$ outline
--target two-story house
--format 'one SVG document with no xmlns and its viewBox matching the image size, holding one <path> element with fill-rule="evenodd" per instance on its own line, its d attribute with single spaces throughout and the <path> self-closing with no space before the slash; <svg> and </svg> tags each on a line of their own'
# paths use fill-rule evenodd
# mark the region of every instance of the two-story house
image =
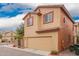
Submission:
<svg viewBox="0 0 79 59">
<path fill-rule="evenodd" d="M 24 47 L 29 48 L 37 49 L 41 50 L 52 51 L 61 51 L 69 47 L 69 46 L 73 44 L 73 26 L 74 22 L 71 17 L 68 11 L 67 10 L 64 6 L 65 5 L 40 5 L 42 6 L 38 6 L 34 11 L 35 12 L 31 12 L 29 13 L 23 18 L 24 22 Z"/>
</svg>

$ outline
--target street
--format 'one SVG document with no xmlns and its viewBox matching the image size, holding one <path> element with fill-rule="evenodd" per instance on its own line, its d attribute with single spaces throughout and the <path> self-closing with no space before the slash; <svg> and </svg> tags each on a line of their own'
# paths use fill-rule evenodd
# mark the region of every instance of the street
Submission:
<svg viewBox="0 0 79 59">
<path fill-rule="evenodd" d="M 7 44 L 0 44 L 0 56 L 41 56 L 38 54 L 36 54 L 28 52 L 18 50 L 6 47 Z"/>
</svg>

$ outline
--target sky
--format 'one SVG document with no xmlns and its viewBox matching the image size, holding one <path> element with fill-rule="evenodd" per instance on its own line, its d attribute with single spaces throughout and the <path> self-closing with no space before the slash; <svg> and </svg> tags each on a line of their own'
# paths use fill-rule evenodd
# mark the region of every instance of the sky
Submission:
<svg viewBox="0 0 79 59">
<path fill-rule="evenodd" d="M 23 22 L 23 18 L 28 12 L 32 12 L 37 6 L 42 5 L 44 4 L 36 4 L 32 3 L 34 4 L 30 3 L 0 3 L 0 30 L 16 30 L 16 28 L 21 24 L 25 22 Z M 75 4 L 64 4 L 67 9 L 71 15 L 73 19 L 73 20 L 78 21 L 79 21 L 79 11 L 78 13 L 79 9 L 79 4 L 75 3 L 77 4 L 73 3 Z"/>
<path fill-rule="evenodd" d="M 32 4 L 18 3 L 0 3 L 0 30 L 16 30 L 16 29 L 19 25 L 23 23 L 23 17 L 29 12 L 33 11 L 34 7 L 34 5 Z"/>
</svg>

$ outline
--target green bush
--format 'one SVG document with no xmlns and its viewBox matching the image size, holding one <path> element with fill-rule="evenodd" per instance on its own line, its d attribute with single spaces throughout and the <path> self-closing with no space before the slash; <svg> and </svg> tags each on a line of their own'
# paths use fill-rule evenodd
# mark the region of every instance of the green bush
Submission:
<svg viewBox="0 0 79 59">
<path fill-rule="evenodd" d="M 58 54 L 58 52 L 56 51 L 51 51 L 50 55 L 51 54 Z"/>
<path fill-rule="evenodd" d="M 74 50 L 78 50 L 79 49 L 79 45 L 77 44 L 74 45 Z"/>
<path fill-rule="evenodd" d="M 70 46 L 69 49 L 72 53 L 74 50 L 74 46 Z"/>
<path fill-rule="evenodd" d="M 78 55 L 79 55 L 79 48 L 75 50 L 75 54 Z"/>
<path fill-rule="evenodd" d="M 71 51 L 75 51 L 75 54 L 78 55 L 79 55 L 79 45 L 78 44 L 74 44 L 76 45 L 70 46 L 69 50 Z"/>
</svg>

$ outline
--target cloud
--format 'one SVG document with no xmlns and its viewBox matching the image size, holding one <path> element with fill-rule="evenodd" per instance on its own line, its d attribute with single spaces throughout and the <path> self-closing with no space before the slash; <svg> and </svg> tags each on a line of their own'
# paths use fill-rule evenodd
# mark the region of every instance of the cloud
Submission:
<svg viewBox="0 0 79 59">
<path fill-rule="evenodd" d="M 79 11 L 78 13 L 79 9 L 79 4 L 75 3 L 71 4 L 65 4 L 65 6 L 69 11 L 72 16 L 79 16 Z"/>
<path fill-rule="evenodd" d="M 74 20 L 79 20 L 79 11 L 78 13 L 79 9 L 79 4 L 75 3 L 71 3 L 69 4 L 65 4 L 65 6 L 71 15 Z"/>
<path fill-rule="evenodd" d="M 0 18 L 3 17 L 1 18 L 5 17 L 9 18 L 10 17 L 14 17 L 20 14 L 26 13 L 32 11 L 34 8 L 35 7 L 31 4 L 27 4 L 15 3 L 0 3 Z"/>
<path fill-rule="evenodd" d="M 26 14 L 22 14 L 20 15 L 15 16 L 17 17 L 7 18 L 0 18 L 0 29 L 8 29 L 9 28 L 10 29 L 15 28 L 16 29 L 20 24 L 24 23 L 23 20 L 22 20 L 25 15 Z"/>
<path fill-rule="evenodd" d="M 26 13 L 33 11 L 34 7 L 34 4 L 22 3 L 0 3 L 0 30 L 14 30 L 22 23 L 23 23 L 22 17 L 23 18 L 24 17 Z"/>
<path fill-rule="evenodd" d="M 0 30 L 7 30 L 8 29 L 8 30 L 16 29 L 18 25 L 19 26 L 21 23 L 23 23 L 23 21 L 22 18 L 25 16 L 26 13 L 28 12 L 33 11 L 38 5 L 43 5 L 43 4 L 26 4 L 26 3 L 0 3 Z M 70 3 L 70 4 L 64 4 L 67 9 L 69 12 L 70 13 L 74 20 L 79 20 L 79 12 L 78 12 L 79 11 L 79 4 L 75 4 L 73 3 L 73 4 Z M 49 4 L 52 5 L 52 4 Z M 44 4 L 45 5 L 45 4 Z"/>
<path fill-rule="evenodd" d="M 75 22 L 79 22 L 79 18 L 78 20 L 75 20 Z"/>
</svg>

